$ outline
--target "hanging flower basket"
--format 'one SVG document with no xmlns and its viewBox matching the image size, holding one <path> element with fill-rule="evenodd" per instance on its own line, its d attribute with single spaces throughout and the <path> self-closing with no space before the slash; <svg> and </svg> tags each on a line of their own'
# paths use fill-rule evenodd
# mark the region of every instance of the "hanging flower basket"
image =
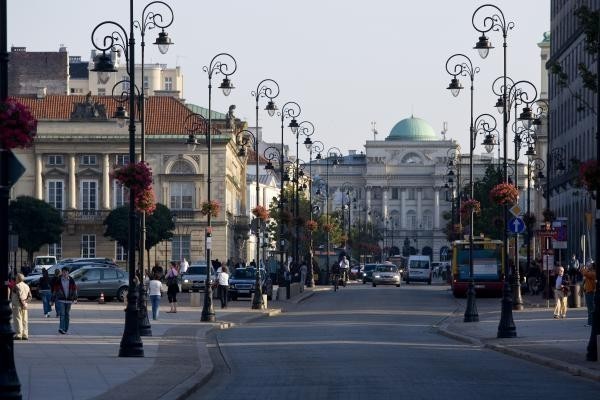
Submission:
<svg viewBox="0 0 600 400">
<path fill-rule="evenodd" d="M 495 203 L 499 205 L 504 205 L 513 204 L 517 202 L 519 193 L 517 188 L 513 185 L 508 183 L 500 183 L 492 188 L 490 192 L 490 200 Z"/>
<path fill-rule="evenodd" d="M 136 194 L 134 201 L 135 209 L 139 212 L 144 213 L 151 216 L 156 209 L 156 204 L 154 192 L 151 186 L 150 188 L 142 191 Z"/>
<path fill-rule="evenodd" d="M 37 130 L 37 121 L 26 106 L 12 99 L 8 99 L 0 104 L 0 144 L 4 149 L 23 148 L 31 146 Z"/>
<path fill-rule="evenodd" d="M 333 229 L 333 225 L 331 224 L 323 224 L 322 226 L 322 230 L 325 232 L 331 232 Z"/>
<path fill-rule="evenodd" d="M 471 215 L 471 211 L 472 212 L 476 214 L 480 214 L 481 212 L 481 206 L 480 202 L 474 199 L 469 199 L 462 202 L 461 205 L 460 209 L 460 213 L 463 218 L 470 219 Z"/>
<path fill-rule="evenodd" d="M 311 232 L 313 232 L 317 229 L 318 225 L 317 222 L 311 219 L 312 220 L 308 220 L 305 225 L 307 230 Z"/>
<path fill-rule="evenodd" d="M 200 211 L 203 216 L 207 216 L 209 215 L 212 217 L 218 217 L 220 210 L 220 205 L 216 200 L 212 200 L 209 202 L 204 202 L 202 203 Z"/>
<path fill-rule="evenodd" d="M 585 189 L 591 192 L 600 190 L 600 166 L 597 160 L 589 160 L 584 162 L 579 165 L 579 180 Z"/>
<path fill-rule="evenodd" d="M 142 162 L 132 163 L 130 162 L 124 166 L 116 169 L 111 176 L 124 186 L 128 188 L 136 194 L 149 190 L 152 186 L 152 171 L 147 162 Z"/>
<path fill-rule="evenodd" d="M 252 209 L 252 214 L 257 218 L 264 221 L 268 220 L 270 216 L 269 210 L 265 208 L 265 207 L 261 205 L 258 205 Z"/>
<path fill-rule="evenodd" d="M 544 221 L 551 222 L 555 220 L 556 218 L 555 214 L 552 210 L 548 209 L 544 209 L 543 213 Z"/>
</svg>

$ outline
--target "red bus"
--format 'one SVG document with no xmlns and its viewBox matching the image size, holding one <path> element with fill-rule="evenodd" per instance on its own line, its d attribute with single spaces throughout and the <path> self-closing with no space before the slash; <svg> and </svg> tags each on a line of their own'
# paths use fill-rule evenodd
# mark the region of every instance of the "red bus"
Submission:
<svg viewBox="0 0 600 400">
<path fill-rule="evenodd" d="M 501 296 L 502 292 L 505 269 L 503 246 L 503 242 L 499 240 L 493 240 L 479 237 L 473 239 L 473 279 L 477 295 Z M 469 260 L 470 256 L 468 240 L 459 240 L 452 243 L 452 277 L 451 286 L 454 297 L 462 297 L 466 296 L 469 283 L 471 281 Z"/>
</svg>

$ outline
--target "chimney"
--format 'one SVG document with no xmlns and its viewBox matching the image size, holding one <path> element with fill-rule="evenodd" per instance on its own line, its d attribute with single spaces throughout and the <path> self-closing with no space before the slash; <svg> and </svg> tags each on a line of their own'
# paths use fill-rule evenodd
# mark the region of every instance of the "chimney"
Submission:
<svg viewBox="0 0 600 400">
<path fill-rule="evenodd" d="M 42 99 L 46 98 L 47 90 L 47 88 L 45 87 L 37 87 L 36 90 L 36 98 L 38 99 Z"/>
<path fill-rule="evenodd" d="M 67 48 L 64 44 L 60 44 L 59 48 L 59 52 L 61 52 L 62 54 L 62 52 L 66 53 L 67 52 Z"/>
</svg>

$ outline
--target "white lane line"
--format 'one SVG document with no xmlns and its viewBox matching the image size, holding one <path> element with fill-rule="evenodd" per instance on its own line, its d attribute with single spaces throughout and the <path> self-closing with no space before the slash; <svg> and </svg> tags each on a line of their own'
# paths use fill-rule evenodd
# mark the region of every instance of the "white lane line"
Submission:
<svg viewBox="0 0 600 400">
<path fill-rule="evenodd" d="M 364 345 L 387 346 L 416 347 L 426 347 L 442 349 L 477 349 L 481 346 L 476 346 L 464 344 L 452 344 L 430 343 L 406 342 L 375 341 L 353 340 L 316 340 L 314 341 L 273 341 L 251 342 L 219 342 L 219 347 L 258 347 L 263 346 L 267 347 L 272 346 L 290 346 L 313 345 Z M 208 347 L 216 347 L 216 344 L 207 344 Z"/>
</svg>

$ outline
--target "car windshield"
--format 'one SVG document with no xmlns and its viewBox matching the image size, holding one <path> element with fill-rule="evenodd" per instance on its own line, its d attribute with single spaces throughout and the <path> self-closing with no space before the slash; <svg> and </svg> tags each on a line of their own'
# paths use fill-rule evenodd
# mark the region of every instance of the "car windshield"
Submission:
<svg viewBox="0 0 600 400">
<path fill-rule="evenodd" d="M 429 261 L 425 260 L 412 260 L 410 263 L 410 267 L 416 269 L 429 269 L 430 266 Z"/>
<path fill-rule="evenodd" d="M 55 259 L 52 257 L 37 257 L 35 261 L 36 261 L 36 265 L 44 265 L 55 264 Z"/>
<path fill-rule="evenodd" d="M 206 275 L 207 271 L 207 270 L 206 266 L 191 266 L 187 269 L 186 274 L 197 275 Z"/>
<path fill-rule="evenodd" d="M 86 272 L 86 269 L 79 269 L 75 271 L 70 273 L 69 275 L 74 279 L 77 279 L 81 277 L 84 273 L 85 270 Z"/>
<path fill-rule="evenodd" d="M 234 272 L 233 277 L 236 279 L 255 279 L 256 270 L 248 268 L 249 269 L 236 269 Z"/>
<path fill-rule="evenodd" d="M 364 271 L 372 271 L 376 269 L 377 265 L 375 264 L 367 264 L 366 266 L 365 264 Z"/>
<path fill-rule="evenodd" d="M 379 267 L 378 265 L 376 270 L 379 272 L 397 272 L 397 267 L 390 265 L 380 265 Z"/>
</svg>

